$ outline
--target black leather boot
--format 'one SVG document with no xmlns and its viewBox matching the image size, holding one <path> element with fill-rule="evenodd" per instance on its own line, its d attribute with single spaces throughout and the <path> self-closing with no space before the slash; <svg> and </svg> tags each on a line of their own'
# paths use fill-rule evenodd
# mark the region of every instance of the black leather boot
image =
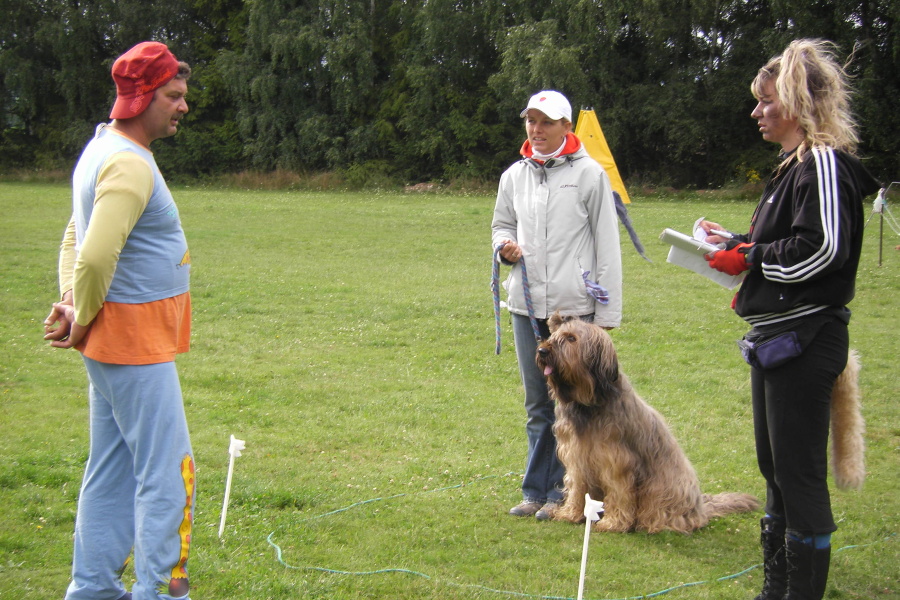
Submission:
<svg viewBox="0 0 900 600">
<path fill-rule="evenodd" d="M 754 600 L 783 600 L 787 589 L 787 564 L 785 546 L 785 525 L 784 521 L 772 519 L 771 517 L 763 517 L 760 522 L 761 531 L 760 538 L 764 561 L 764 579 L 762 591 Z"/>
<path fill-rule="evenodd" d="M 783 600 L 821 600 L 824 596 L 830 563 L 831 547 L 818 549 L 811 545 L 787 536 L 786 541 L 786 549 L 788 584 L 788 591 Z"/>
</svg>

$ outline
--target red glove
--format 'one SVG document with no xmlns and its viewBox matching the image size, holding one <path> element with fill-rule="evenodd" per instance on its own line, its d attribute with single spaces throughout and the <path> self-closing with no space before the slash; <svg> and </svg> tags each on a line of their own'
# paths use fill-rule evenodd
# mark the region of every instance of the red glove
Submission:
<svg viewBox="0 0 900 600">
<path fill-rule="evenodd" d="M 705 257 L 708 262 L 710 267 L 730 275 L 738 275 L 746 270 L 750 268 L 746 257 L 754 243 L 738 243 L 727 248 L 713 253 Z"/>
</svg>

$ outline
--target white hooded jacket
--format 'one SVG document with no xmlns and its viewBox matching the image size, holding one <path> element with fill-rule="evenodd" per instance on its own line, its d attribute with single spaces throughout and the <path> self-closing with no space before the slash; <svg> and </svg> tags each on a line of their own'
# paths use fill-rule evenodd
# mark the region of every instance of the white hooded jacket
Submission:
<svg viewBox="0 0 900 600">
<path fill-rule="evenodd" d="M 612 191 L 607 174 L 582 146 L 573 153 L 540 163 L 527 157 L 506 169 L 501 177 L 492 223 L 492 239 L 494 248 L 504 239 L 515 240 L 522 249 L 536 319 L 545 319 L 558 310 L 563 316 L 595 315 L 594 323 L 604 327 L 615 327 L 620 324 L 622 312 L 622 273 L 618 223 Z M 503 285 L 508 293 L 508 308 L 512 313 L 528 315 L 523 291 L 521 267 L 516 264 Z M 581 270 L 590 272 L 589 278 L 609 290 L 609 304 L 601 304 L 587 293 Z"/>
</svg>

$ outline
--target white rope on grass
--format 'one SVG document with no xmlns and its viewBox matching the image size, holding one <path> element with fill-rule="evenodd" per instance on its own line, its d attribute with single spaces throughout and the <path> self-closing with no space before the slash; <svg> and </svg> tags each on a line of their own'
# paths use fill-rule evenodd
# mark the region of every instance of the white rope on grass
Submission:
<svg viewBox="0 0 900 600">
<path fill-rule="evenodd" d="M 404 568 L 388 568 L 365 571 L 350 571 L 314 566 L 298 566 L 289 564 L 284 560 L 281 547 L 273 541 L 275 534 L 274 530 L 267 536 L 266 541 L 276 551 L 276 560 L 284 567 L 291 570 L 305 570 L 345 576 L 366 576 L 395 573 L 415 576 L 437 583 L 454 587 L 478 590 L 501 595 L 542 600 L 578 600 L 572 597 L 543 595 L 495 589 L 479 584 L 464 584 L 435 578 L 425 573 Z M 481 476 L 469 482 L 409 494 L 405 493 L 365 500 L 325 513 L 305 518 L 298 522 L 304 522 L 331 516 L 368 504 L 395 499 L 407 496 L 434 493 L 465 487 L 498 476 Z M 738 572 L 713 579 L 684 583 L 655 592 L 622 598 L 608 598 L 602 600 L 638 600 L 658 597 L 682 589 L 726 581 L 735 579 L 763 566 L 761 562 Z M 884 538 L 870 543 L 849 545 L 836 549 L 836 553 L 851 549 L 863 548 L 888 541 L 897 535 L 893 533 Z M 504 476 L 514 475 L 514 473 L 508 473 Z"/>
</svg>

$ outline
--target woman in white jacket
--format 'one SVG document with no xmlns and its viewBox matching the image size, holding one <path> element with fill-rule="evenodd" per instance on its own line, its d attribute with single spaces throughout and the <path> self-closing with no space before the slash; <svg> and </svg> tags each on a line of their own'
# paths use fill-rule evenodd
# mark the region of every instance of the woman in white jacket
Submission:
<svg viewBox="0 0 900 600">
<path fill-rule="evenodd" d="M 571 105 L 562 93 L 547 90 L 535 94 L 521 113 L 528 136 L 520 151 L 523 158 L 507 169 L 501 177 L 492 223 L 492 242 L 504 264 L 515 265 L 504 285 L 509 295 L 507 303 L 511 314 L 519 369 L 525 390 L 525 406 L 527 413 L 528 456 L 522 485 L 523 501 L 509 511 L 511 515 L 551 519 L 556 506 L 562 501 L 564 470 L 556 455 L 556 441 L 552 432 L 554 409 L 544 377 L 535 364 L 536 342 L 525 299 L 521 263 L 524 258 L 533 311 L 542 338 L 548 337 L 547 319 L 555 312 L 588 320 L 608 329 L 620 325 L 622 309 L 621 259 L 618 226 L 612 190 L 605 170 L 590 157 L 572 130 Z"/>
</svg>

